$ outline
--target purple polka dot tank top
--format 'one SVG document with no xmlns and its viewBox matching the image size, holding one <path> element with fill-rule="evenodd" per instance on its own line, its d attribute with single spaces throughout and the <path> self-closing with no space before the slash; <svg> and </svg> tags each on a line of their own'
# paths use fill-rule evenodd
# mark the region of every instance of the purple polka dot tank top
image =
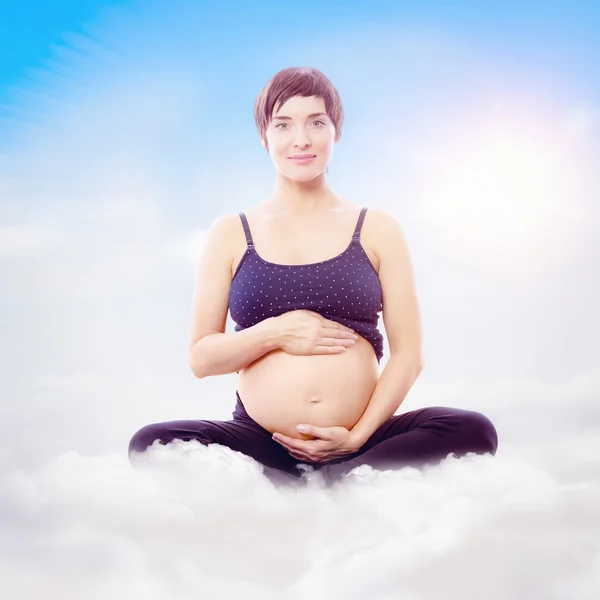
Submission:
<svg viewBox="0 0 600 600">
<path fill-rule="evenodd" d="M 229 295 L 229 305 L 231 317 L 236 324 L 235 331 L 240 331 L 271 317 L 275 317 L 289 311 L 303 309 L 314 311 L 326 318 L 351 328 L 371 343 L 379 363 L 383 355 L 383 338 L 377 327 L 379 314 L 382 310 L 382 292 L 378 274 L 360 242 L 360 231 L 368 208 L 362 207 L 354 233 L 348 247 L 336 257 L 315 263 L 300 265 L 284 265 L 265 261 L 256 252 L 247 219 L 243 212 L 239 213 L 246 236 L 247 248 L 240 261 L 232 280 Z"/>
</svg>

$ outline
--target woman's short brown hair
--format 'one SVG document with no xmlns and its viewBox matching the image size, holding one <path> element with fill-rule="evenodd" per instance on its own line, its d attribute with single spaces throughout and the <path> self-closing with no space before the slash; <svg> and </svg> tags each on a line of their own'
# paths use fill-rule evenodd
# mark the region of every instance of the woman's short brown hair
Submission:
<svg viewBox="0 0 600 600">
<path fill-rule="evenodd" d="M 329 79 L 319 70 L 309 67 L 289 67 L 279 72 L 273 76 L 256 98 L 254 109 L 254 117 L 261 138 L 267 145 L 266 132 L 274 111 L 295 95 L 305 97 L 316 96 L 324 99 L 327 114 L 335 126 L 336 140 L 341 137 L 342 124 L 344 116 L 341 100 L 338 92 Z"/>
</svg>

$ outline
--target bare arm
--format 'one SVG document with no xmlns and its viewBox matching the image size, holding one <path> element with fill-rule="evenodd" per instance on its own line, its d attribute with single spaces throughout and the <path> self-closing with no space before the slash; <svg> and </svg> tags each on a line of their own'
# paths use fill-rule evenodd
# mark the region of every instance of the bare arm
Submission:
<svg viewBox="0 0 600 600">
<path fill-rule="evenodd" d="M 272 317 L 240 332 L 225 333 L 229 294 L 231 282 L 232 254 L 230 241 L 237 233 L 235 228 L 241 226 L 238 214 L 218 217 L 209 228 L 195 279 L 189 348 L 189 365 L 195 376 L 199 378 L 236 372 L 244 368 L 262 356 L 278 347 L 279 333 Z"/>
<path fill-rule="evenodd" d="M 380 259 L 379 277 L 381 282 L 383 294 L 383 316 L 390 349 L 390 357 L 378 381 L 366 410 L 350 432 L 356 448 L 362 447 L 377 428 L 394 415 L 408 394 L 422 370 L 424 364 L 421 317 L 412 262 L 406 238 L 400 225 L 393 215 L 382 211 L 372 211 L 372 216 L 378 216 L 378 255 Z"/>
<path fill-rule="evenodd" d="M 269 322 L 274 318 L 270 318 L 253 326 L 238 332 L 208 334 L 198 341 L 191 350 L 190 357 L 190 365 L 196 377 L 201 378 L 238 372 L 267 353 L 277 348 L 277 329 Z"/>
</svg>

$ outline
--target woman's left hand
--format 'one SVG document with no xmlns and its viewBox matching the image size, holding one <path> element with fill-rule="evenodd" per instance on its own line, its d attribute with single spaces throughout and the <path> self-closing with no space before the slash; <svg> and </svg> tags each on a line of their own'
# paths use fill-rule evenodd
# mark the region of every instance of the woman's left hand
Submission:
<svg viewBox="0 0 600 600">
<path fill-rule="evenodd" d="M 299 425 L 297 430 L 306 435 L 312 435 L 316 439 L 306 440 L 294 438 L 278 433 L 273 434 L 273 439 L 287 449 L 291 456 L 301 461 L 318 463 L 342 457 L 355 452 L 360 448 L 349 430 L 341 426 L 327 427 L 318 427 L 307 425 Z"/>
</svg>

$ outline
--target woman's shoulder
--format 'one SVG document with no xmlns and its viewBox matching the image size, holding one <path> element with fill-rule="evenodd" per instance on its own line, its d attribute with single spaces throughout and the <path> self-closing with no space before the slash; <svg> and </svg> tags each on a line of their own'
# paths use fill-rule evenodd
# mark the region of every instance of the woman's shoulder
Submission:
<svg viewBox="0 0 600 600">
<path fill-rule="evenodd" d="M 369 228 L 382 232 L 389 231 L 396 231 L 401 230 L 401 224 L 399 219 L 392 211 L 377 207 L 366 207 L 367 211 L 365 216 L 369 223 Z"/>
<path fill-rule="evenodd" d="M 236 246 L 245 239 L 240 217 L 238 213 L 226 213 L 221 215 L 214 217 L 212 222 L 208 230 L 207 235 L 215 244 L 217 244 L 221 251 L 233 256 Z"/>
<path fill-rule="evenodd" d="M 227 213 L 218 216 L 214 218 L 211 224 L 211 229 L 217 230 L 225 235 L 229 233 L 236 224 L 239 226 L 240 218 L 238 213 Z"/>
</svg>

